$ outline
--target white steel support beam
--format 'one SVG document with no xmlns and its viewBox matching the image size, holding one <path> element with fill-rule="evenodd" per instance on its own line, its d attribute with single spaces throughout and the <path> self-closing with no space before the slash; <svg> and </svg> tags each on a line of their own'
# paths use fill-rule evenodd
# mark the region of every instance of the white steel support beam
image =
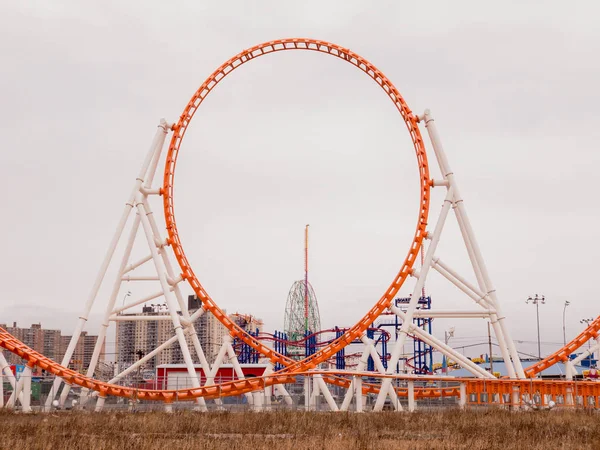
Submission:
<svg viewBox="0 0 600 450">
<path fill-rule="evenodd" d="M 126 310 L 139 305 L 163 296 L 164 295 L 163 290 L 159 291 L 131 302 L 125 304 L 119 307 L 114 308 L 111 314 L 118 314 Z"/>
<path fill-rule="evenodd" d="M 133 209 L 133 205 L 136 197 L 148 173 L 148 169 L 158 151 L 163 147 L 166 135 L 171 127 L 162 119 L 159 125 L 151 145 L 147 153 L 126 203 L 124 209 L 106 253 L 94 283 L 87 299 L 82 313 L 78 320 L 73 333 L 64 355 L 61 365 L 67 366 L 72 356 L 96 298 L 128 219 Z M 46 400 L 45 409 L 49 411 L 55 394 L 59 389 L 62 382 L 61 378 L 57 377 L 54 382 L 51 391 Z"/>
<path fill-rule="evenodd" d="M 493 313 L 485 310 L 432 310 L 423 309 L 415 311 L 413 317 L 416 318 L 487 318 Z"/>
<path fill-rule="evenodd" d="M 23 380 L 23 397 L 21 401 L 22 408 L 22 412 L 28 413 L 32 411 L 31 406 L 31 393 L 32 373 L 32 369 L 30 365 L 26 365 L 22 374 L 20 375 Z"/>
<path fill-rule="evenodd" d="M 7 402 L 6 407 L 11 409 L 14 408 L 17 397 L 20 402 L 24 401 L 22 393 L 17 396 L 15 396 L 16 393 L 17 381 L 11 370 L 9 365 L 2 352 L 0 352 L 0 373 L 3 373 L 6 378 L 11 386 L 12 392 Z"/>
<path fill-rule="evenodd" d="M 141 266 L 152 259 L 152 255 L 151 254 L 137 261 L 126 266 L 122 273 L 122 276 L 128 273 Z"/>
<path fill-rule="evenodd" d="M 487 294 L 482 293 L 479 289 L 475 287 L 440 260 L 438 257 L 434 257 L 432 267 L 439 273 L 452 283 L 482 307 L 488 309 L 493 308 L 491 301 L 487 298 Z"/>
<path fill-rule="evenodd" d="M 172 296 L 165 267 L 156 247 L 151 225 L 143 201 L 138 195 L 136 202 L 136 206 L 147 241 L 148 245 L 151 251 L 156 271 L 160 279 L 160 283 L 163 290 L 170 315 L 171 316 L 182 354 L 193 388 L 201 387 L 194 365 L 186 340 L 184 332 L 180 321 L 180 317 L 178 313 L 177 301 Z M 202 398 L 198 398 L 197 402 L 202 410 L 207 409 Z"/>
<path fill-rule="evenodd" d="M 0 370 L 0 408 L 3 408 L 4 406 L 4 375 L 2 370 Z"/>
<path fill-rule="evenodd" d="M 425 258 L 411 297 L 407 310 L 405 314 L 406 318 L 403 322 L 399 331 L 399 335 L 392 352 L 388 366 L 388 373 L 392 374 L 397 364 L 408 335 L 409 329 L 412 325 L 413 317 L 429 270 L 432 264 L 432 260 L 437 248 L 445 222 L 452 204 L 453 192 L 453 188 L 450 187 L 447 193 L 432 236 L 430 244 L 426 252 Z M 392 384 L 391 379 L 384 379 L 374 409 L 381 412 L 388 392 Z"/>
<path fill-rule="evenodd" d="M 179 286 L 179 282 L 184 278 L 180 275 L 176 277 L 167 253 L 165 246 L 160 246 L 157 251 L 161 257 L 166 270 L 168 279 L 173 281 L 172 285 L 172 289 L 174 293 L 182 315 L 181 319 L 182 323 L 189 322 L 192 329 L 191 340 L 197 356 L 205 374 L 211 370 L 194 327 L 190 320 L 189 312 L 184 300 L 183 295 Z M 157 239 L 160 232 L 153 215 L 148 213 L 149 222 L 154 235 Z M 144 206 L 148 212 L 151 212 L 150 206 L 146 198 L 144 198 Z M 220 405 L 222 403 L 221 399 L 217 399 L 216 403 Z"/>
<path fill-rule="evenodd" d="M 317 398 L 319 397 L 320 393 L 320 387 L 317 381 L 316 380 L 317 375 L 313 375 L 315 376 L 312 376 L 312 391 L 309 398 L 309 410 L 312 411 L 316 411 L 317 409 Z"/>
<path fill-rule="evenodd" d="M 320 391 L 323 395 L 331 411 L 339 411 L 339 409 L 327 385 L 323 379 L 321 374 L 316 374 L 315 379 L 319 387 Z"/>
<path fill-rule="evenodd" d="M 451 347 L 446 344 L 424 330 L 415 325 L 411 321 L 409 331 L 431 346 L 437 349 L 446 356 L 455 360 L 464 368 L 468 370 L 476 376 L 482 378 L 486 378 L 495 379 L 494 375 L 488 372 Z M 401 310 L 393 305 L 390 309 L 401 319 L 405 322 L 407 319 L 406 314 Z"/>
<path fill-rule="evenodd" d="M 110 316 L 109 320 L 116 322 L 134 322 L 139 321 L 137 322 L 150 321 L 150 322 L 159 321 L 172 320 L 169 315 L 164 315 L 142 316 L 133 316 L 113 315 L 115 316 Z"/>
<path fill-rule="evenodd" d="M 501 348 L 510 378 L 526 378 L 520 359 L 505 323 L 504 317 L 486 266 L 470 223 L 463 200 L 460 194 L 453 171 L 451 170 L 445 153 L 433 118 L 429 110 L 425 110 L 423 117 L 437 160 L 443 175 L 449 185 L 449 189 L 454 189 L 453 201 L 456 217 L 471 260 L 472 265 L 482 291 L 489 295 L 497 314 L 497 321 L 492 320 L 497 339 Z M 505 356 L 508 352 L 509 357 Z"/>
<path fill-rule="evenodd" d="M 459 406 L 462 410 L 463 409 L 465 408 L 467 403 L 467 398 L 466 385 L 463 381 L 460 384 L 460 389 Z"/>
<path fill-rule="evenodd" d="M 229 358 L 229 362 L 232 364 L 234 371 L 239 379 L 243 380 L 245 377 L 234 350 L 232 344 L 232 339 L 230 335 L 225 335 L 223 338 L 223 345 L 226 346 L 227 354 Z M 249 404 L 252 405 L 253 399 L 251 393 L 246 393 L 245 396 Z"/>
<path fill-rule="evenodd" d="M 373 340 L 367 337 L 365 332 L 361 337 L 361 340 L 366 347 L 366 349 L 373 360 L 375 368 L 379 373 L 384 374 L 386 373 L 386 370 L 375 347 Z M 396 411 L 400 411 L 403 409 L 393 385 L 393 382 L 390 382 L 388 389 L 388 394 L 390 397 L 393 406 Z M 368 356 L 365 362 L 365 367 L 368 362 Z"/>
<path fill-rule="evenodd" d="M 410 412 L 414 412 L 415 410 L 415 399 L 414 382 L 413 380 L 409 380 L 407 384 L 408 384 L 407 394 L 408 398 L 408 411 Z"/>
</svg>

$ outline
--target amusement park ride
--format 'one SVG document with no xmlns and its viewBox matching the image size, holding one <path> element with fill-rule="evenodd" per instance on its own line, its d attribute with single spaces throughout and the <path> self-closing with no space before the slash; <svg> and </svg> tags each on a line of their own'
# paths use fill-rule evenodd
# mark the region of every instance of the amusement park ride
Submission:
<svg viewBox="0 0 600 450">
<path fill-rule="evenodd" d="M 479 404 L 524 408 L 535 400 L 539 406 L 597 407 L 600 400 L 600 383 L 573 380 L 574 368 L 568 357 L 588 341 L 594 342 L 580 358 L 600 349 L 600 317 L 591 322 L 581 334 L 553 354 L 528 367 L 523 366 L 475 236 L 457 180 L 446 156 L 431 111 L 414 114 L 389 79 L 368 61 L 348 49 L 327 42 L 301 38 L 270 41 L 243 51 L 218 67 L 197 90 L 174 125 L 162 120 L 126 201 L 126 205 L 61 364 L 31 349 L 0 328 L 0 347 L 21 357 L 27 366 L 18 382 L 7 367 L 6 358 L 0 353 L 0 372 L 13 388 L 6 406 L 31 411 L 31 373 L 37 367 L 55 376 L 53 387 L 45 402 L 45 411 L 64 404 L 71 388 L 81 386 L 80 407 L 101 411 L 108 397 L 122 397 L 140 401 L 163 402 L 166 410 L 171 412 L 174 402 L 195 402 L 198 410 L 206 410 L 208 400 L 221 407 L 224 397 L 244 396 L 255 409 L 270 409 L 272 394 L 280 395 L 291 405 L 286 386 L 301 380 L 304 388 L 304 408 L 316 409 L 322 397 L 330 410 L 382 410 L 387 403 L 397 410 L 414 410 L 417 400 L 425 398 L 455 398 L 458 405 Z M 337 58 L 361 70 L 379 85 L 395 106 L 407 128 L 413 144 L 419 174 L 420 206 L 415 233 L 403 264 L 385 292 L 353 327 L 321 331 L 315 295 L 308 281 L 306 260 L 305 279 L 295 283 L 289 295 L 302 298 L 305 307 L 286 318 L 286 330 L 268 336 L 246 329 L 228 315 L 206 291 L 190 265 L 181 243 L 175 215 L 174 194 L 176 166 L 188 127 L 206 97 L 227 75 L 246 63 L 270 53 L 292 50 L 314 51 Z M 163 296 L 175 335 L 107 382 L 95 378 L 102 349 L 111 323 L 118 321 L 120 313 Z M 432 318 L 464 318 L 489 320 L 507 370 L 507 378 L 498 378 L 431 333 Z M 178 390 L 146 389 L 118 384 L 163 349 L 179 344 L 191 385 Z M 111 264 L 118 264 L 118 276 L 112 281 L 110 297 L 104 302 L 104 315 L 97 343 L 85 373 L 79 373 L 67 367 Z M 424 345 L 423 358 L 434 349 L 472 374 L 470 378 L 456 378 L 437 374 L 397 373 L 404 346 L 413 337 Z M 422 291 L 430 271 L 434 270 L 473 301 L 472 309 L 435 309 Z M 468 277 L 459 273 L 437 253 L 441 235 L 451 212 L 457 222 L 473 273 Z M 202 314 L 213 314 L 228 330 L 215 362 L 209 365 L 193 325 Z M 121 305 L 117 302 L 123 281 L 156 281 L 160 287 L 155 293 Z M 262 377 L 245 377 L 239 359 L 247 357 L 250 363 L 259 358 L 269 364 Z M 548 381 L 535 376 L 558 361 L 567 363 L 567 379 Z M 186 307 L 181 286 L 186 282 L 201 302 L 202 308 L 190 315 Z M 138 232 L 145 239 L 148 255 L 136 261 L 129 261 Z M 219 383 L 214 376 L 227 358 L 237 379 Z M 165 238 L 150 203 L 161 198 L 166 230 Z M 443 205 L 434 218 L 429 218 L 433 187 L 443 198 Z M 132 225 L 120 261 L 114 255 L 128 221 Z M 397 299 L 399 289 L 410 279 L 414 281 L 410 298 Z M 360 342 L 360 349 L 353 365 L 347 364 L 345 351 Z M 376 349 L 388 343 L 392 334 L 398 337 L 390 353 Z M 393 315 L 393 331 L 374 325 Z M 155 276 L 137 275 L 136 269 L 153 265 Z M 162 182 L 158 185 L 153 181 L 160 164 L 164 163 Z M 419 127 L 425 126 L 430 142 L 427 149 Z M 166 157 L 161 156 L 167 135 L 172 134 Z M 199 364 L 206 377 L 199 377 L 194 364 Z M 190 345 L 198 359 L 194 362 Z"/>
</svg>

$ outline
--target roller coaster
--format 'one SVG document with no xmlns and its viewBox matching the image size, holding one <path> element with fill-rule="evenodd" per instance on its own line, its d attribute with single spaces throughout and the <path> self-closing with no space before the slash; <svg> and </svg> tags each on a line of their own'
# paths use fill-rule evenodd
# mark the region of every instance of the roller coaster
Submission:
<svg viewBox="0 0 600 450">
<path fill-rule="evenodd" d="M 370 62 L 348 49 L 328 42 L 302 38 L 294 38 L 266 42 L 240 52 L 217 68 L 194 93 L 176 123 L 161 121 L 130 192 L 113 237 L 61 363 L 55 361 L 35 351 L 0 328 L 0 347 L 19 356 L 27 364 L 19 381 L 11 374 L 4 356 L 0 353 L 0 374 L 9 381 L 12 391 L 5 407 L 31 411 L 31 373 L 37 367 L 54 376 L 52 389 L 43 406 L 45 411 L 64 404 L 72 388 L 81 387 L 79 408 L 101 411 L 110 396 L 164 404 L 165 411 L 172 411 L 174 403 L 193 402 L 196 409 L 205 412 L 210 404 L 222 409 L 224 397 L 245 396 L 249 405 L 258 410 L 270 408 L 272 393 L 286 394 L 285 386 L 303 380 L 305 409 L 316 409 L 323 398 L 327 408 L 333 410 L 380 411 L 391 404 L 394 409 L 414 411 L 418 399 L 433 398 L 455 399 L 458 406 L 480 405 L 516 408 L 561 407 L 597 408 L 600 400 L 600 383 L 577 380 L 571 355 L 589 341 L 594 342 L 578 359 L 600 349 L 600 317 L 596 319 L 574 339 L 551 355 L 524 368 L 511 336 L 509 327 L 477 242 L 456 177 L 443 147 L 431 111 L 414 114 L 398 90 L 386 76 Z M 410 135 L 416 159 L 419 178 L 419 208 L 414 235 L 403 263 L 387 289 L 357 323 L 350 327 L 321 331 L 329 336 L 317 343 L 314 335 L 291 341 L 279 334 L 261 334 L 248 332 L 231 319 L 205 289 L 188 261 L 177 226 L 174 197 L 177 164 L 188 128 L 207 96 L 234 70 L 262 56 L 289 50 L 313 52 L 334 57 L 359 69 L 379 86 L 395 106 Z M 120 313 L 163 296 L 174 328 L 174 336 L 107 382 L 95 378 L 101 352 L 110 324 L 119 320 Z M 431 320 L 439 317 L 489 320 L 507 370 L 507 377 L 497 378 L 416 323 L 415 319 Z M 143 389 L 118 383 L 161 350 L 179 344 L 191 385 L 177 390 Z M 473 376 L 458 378 L 436 374 L 396 373 L 404 344 L 412 335 L 468 371 Z M 85 375 L 67 367 L 101 288 L 106 282 L 110 287 L 97 344 Z M 474 309 L 419 309 L 418 305 L 425 282 L 432 269 L 474 302 Z M 452 211 L 456 220 L 472 271 L 468 277 L 460 274 L 437 255 L 442 231 Z M 215 363 L 209 365 L 195 331 L 194 323 L 202 314 L 213 314 L 228 330 Z M 117 301 L 123 281 L 156 281 L 160 287 L 155 293 L 120 306 Z M 385 314 L 398 318 L 397 339 L 390 353 L 383 358 L 376 345 L 388 345 L 390 333 L 372 325 Z M 270 365 L 263 376 L 248 378 L 241 371 L 239 361 L 243 345 L 249 358 L 258 356 Z M 565 380 L 548 380 L 537 377 L 543 370 L 560 361 L 567 365 L 567 375 Z M 227 357 L 237 373 L 237 379 L 222 383 L 215 382 L 214 373 Z M 182 288 L 186 283 L 201 301 L 202 307 L 191 315 L 185 306 Z M 130 261 L 134 239 L 140 234 L 144 236 L 149 254 L 138 261 Z M 402 309 L 395 303 L 399 290 L 409 280 L 414 283 L 411 296 Z M 349 345 L 362 345 L 351 368 L 338 358 Z M 281 351 L 285 345 L 311 346 L 301 358 L 292 358 Z M 165 238 L 151 206 L 154 201 L 163 203 Z M 439 194 L 442 206 L 433 221 L 430 215 L 434 187 Z M 118 263 L 118 276 L 110 283 L 105 280 L 108 267 Z M 114 257 L 129 222 L 132 230 L 124 240 L 122 259 Z M 153 266 L 156 276 L 136 275 L 136 268 Z M 202 384 L 194 365 L 199 363 L 207 377 Z M 153 181 L 162 161 L 162 182 L 157 185 Z M 427 245 L 419 269 L 415 265 L 425 241 Z M 430 143 L 427 150 L 420 126 L 425 126 Z M 164 142 L 171 135 L 166 156 L 162 157 Z M 332 387 L 345 392 L 340 398 L 331 394 Z"/>
</svg>

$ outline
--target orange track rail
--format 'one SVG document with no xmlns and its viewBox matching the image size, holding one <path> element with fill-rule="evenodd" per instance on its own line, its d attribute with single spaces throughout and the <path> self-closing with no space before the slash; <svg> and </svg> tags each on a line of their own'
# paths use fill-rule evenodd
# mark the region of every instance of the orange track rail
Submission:
<svg viewBox="0 0 600 450">
<path fill-rule="evenodd" d="M 590 339 L 599 337 L 600 331 L 600 315 L 580 334 L 566 345 L 551 355 L 525 369 L 525 373 L 527 377 L 532 377 L 560 361 L 567 361 L 570 355 L 572 354 Z"/>
<path fill-rule="evenodd" d="M 28 347 L 0 327 L 0 347 L 22 357 L 30 367 L 36 366 L 64 379 L 68 383 L 87 388 L 98 392 L 100 396 L 115 396 L 150 401 L 160 401 L 167 402 L 192 400 L 198 397 L 210 399 L 241 394 L 276 384 L 295 382 L 295 376 L 308 374 L 305 372 L 280 374 L 228 382 L 216 385 L 176 390 L 159 390 L 137 389 L 115 385 L 89 378 L 79 373 L 64 367 Z M 547 394 L 553 396 L 565 396 L 570 393 L 586 396 L 600 397 L 600 382 L 580 382 L 532 379 L 526 380 L 458 378 L 442 377 L 401 377 L 401 378 L 422 381 L 442 382 L 455 384 L 447 388 L 425 387 L 415 389 L 415 398 L 456 397 L 460 395 L 459 383 L 465 383 L 467 394 L 479 394 L 483 393 L 512 395 L 514 387 L 519 388 L 519 394 Z M 322 374 L 323 378 L 335 384 L 342 385 L 341 381 L 350 382 L 342 377 L 349 375 L 345 372 L 314 371 L 310 374 Z M 377 373 L 364 372 L 357 375 L 372 378 L 399 378 L 393 375 L 384 375 Z M 377 394 L 379 390 L 377 385 L 364 383 L 363 394 Z M 407 397 L 407 388 L 397 388 L 398 395 Z"/>
<path fill-rule="evenodd" d="M 280 363 L 286 367 L 282 372 L 295 372 L 309 370 L 326 360 L 359 337 L 382 312 L 388 308 L 402 285 L 411 272 L 425 235 L 430 203 L 430 186 L 429 169 L 425 147 L 417 124 L 419 119 L 413 114 L 397 89 L 382 72 L 365 59 L 345 48 L 323 41 L 300 38 L 270 41 L 245 50 L 227 61 L 214 71 L 192 96 L 174 129 L 166 160 L 162 190 L 165 220 L 169 237 L 168 241 L 171 246 L 182 271 L 182 277 L 186 279 L 206 309 L 210 311 L 230 332 L 232 336 L 240 339 L 275 363 Z M 248 334 L 227 316 L 205 290 L 191 267 L 184 252 L 176 224 L 174 206 L 174 184 L 176 164 L 185 133 L 194 115 L 206 97 L 226 76 L 245 63 L 261 56 L 288 50 L 314 51 L 334 56 L 359 68 L 380 85 L 397 108 L 409 131 L 414 147 L 417 159 L 420 181 L 420 208 L 415 235 L 407 256 L 397 275 L 381 298 L 365 315 L 362 319 L 339 338 L 302 361 L 295 361 L 276 352 Z"/>
</svg>

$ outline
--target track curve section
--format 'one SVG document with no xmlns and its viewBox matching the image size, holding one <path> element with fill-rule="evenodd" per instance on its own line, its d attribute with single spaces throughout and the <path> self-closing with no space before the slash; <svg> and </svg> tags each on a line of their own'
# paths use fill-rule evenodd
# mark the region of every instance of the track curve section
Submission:
<svg viewBox="0 0 600 450">
<path fill-rule="evenodd" d="M 210 311 L 229 331 L 233 337 L 241 340 L 275 363 L 279 363 L 287 367 L 283 371 L 305 371 L 328 359 L 358 338 L 383 311 L 389 307 L 394 297 L 411 272 L 426 234 L 426 228 L 429 211 L 431 186 L 426 151 L 418 125 L 418 118 L 414 115 L 397 89 L 382 72 L 368 61 L 350 50 L 328 42 L 304 38 L 294 38 L 266 42 L 245 50 L 228 60 L 215 70 L 198 89 L 191 98 L 173 129 L 173 134 L 166 159 L 162 189 L 164 214 L 168 235 L 168 242 L 172 248 L 182 272 L 182 276 L 190 285 L 206 309 Z M 174 185 L 177 162 L 185 134 L 195 114 L 208 95 L 225 77 L 244 64 L 265 55 L 287 50 L 300 50 L 317 52 L 336 57 L 360 69 L 380 86 L 393 103 L 400 114 L 410 134 L 417 160 L 420 184 L 420 204 L 415 234 L 407 255 L 398 273 L 382 296 L 360 321 L 333 342 L 302 361 L 295 361 L 276 352 L 248 334 L 226 315 L 205 290 L 186 257 L 176 223 L 174 201 Z"/>
<path fill-rule="evenodd" d="M 534 377 L 534 376 L 551 366 L 561 361 L 568 361 L 569 356 L 591 339 L 597 339 L 600 334 L 600 315 L 592 323 L 575 338 L 564 346 L 552 354 L 538 362 L 526 368 L 525 373 L 528 378 Z"/>
<path fill-rule="evenodd" d="M 66 368 L 33 350 L 12 336 L 4 329 L 0 328 L 0 347 L 20 356 L 26 361 L 29 367 L 36 366 L 64 379 L 68 383 L 98 392 L 100 397 L 113 396 L 150 401 L 162 401 L 166 403 L 190 400 L 200 397 L 211 399 L 241 394 L 261 389 L 271 385 L 293 382 L 297 375 L 322 374 L 324 379 L 339 376 L 355 376 L 380 379 L 387 378 L 420 381 L 436 381 L 455 385 L 441 388 L 437 386 L 414 388 L 415 398 L 460 397 L 460 389 L 457 383 L 465 383 L 467 395 L 473 393 L 476 397 L 483 393 L 489 393 L 513 396 L 516 387 L 521 395 L 546 394 L 553 396 L 562 395 L 563 399 L 574 392 L 584 396 L 600 397 L 600 383 L 592 381 L 581 382 L 534 379 L 522 380 L 504 379 L 453 378 L 434 376 L 399 376 L 368 372 L 318 371 L 276 374 L 260 377 L 232 381 L 219 384 L 178 390 L 152 390 L 114 385 L 87 377 L 70 369 Z M 364 394 L 377 394 L 380 386 L 365 383 L 362 390 Z M 409 395 L 408 387 L 395 387 L 397 395 L 404 397 Z M 494 398 L 487 394 L 486 398 Z"/>
</svg>

